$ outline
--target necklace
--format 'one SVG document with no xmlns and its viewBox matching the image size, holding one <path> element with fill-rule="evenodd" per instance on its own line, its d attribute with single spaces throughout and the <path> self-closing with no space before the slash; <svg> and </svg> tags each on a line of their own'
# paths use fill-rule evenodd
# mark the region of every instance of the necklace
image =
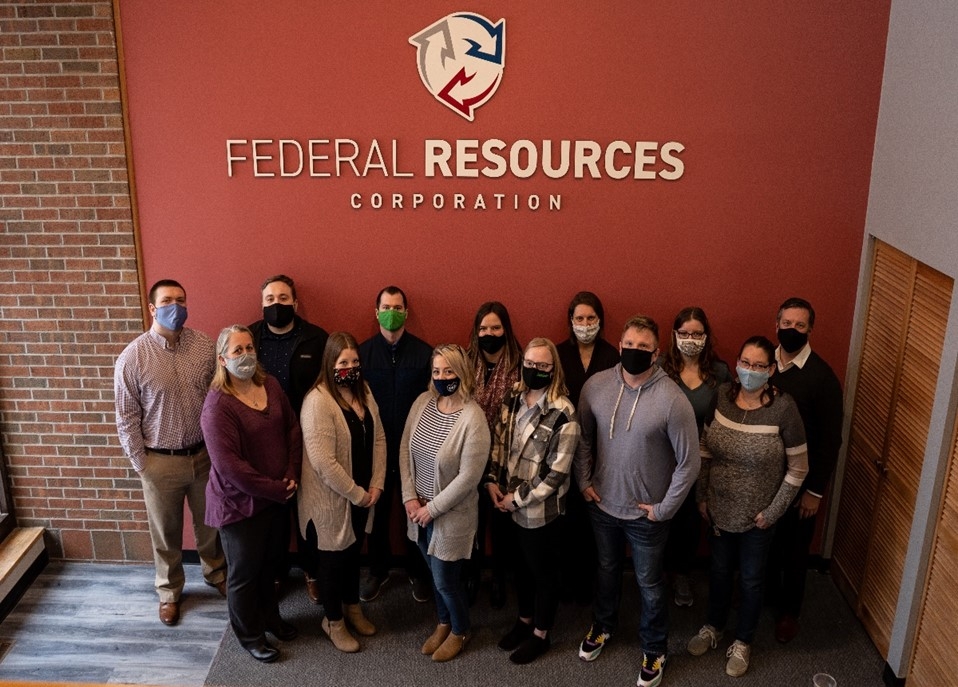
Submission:
<svg viewBox="0 0 958 687">
<path fill-rule="evenodd" d="M 241 393 L 237 391 L 236 396 L 243 403 L 257 410 L 261 409 L 261 404 L 265 406 L 265 387 L 259 387 L 255 385 L 251 385 L 249 390 Z M 261 395 L 260 390 L 264 391 Z"/>
</svg>

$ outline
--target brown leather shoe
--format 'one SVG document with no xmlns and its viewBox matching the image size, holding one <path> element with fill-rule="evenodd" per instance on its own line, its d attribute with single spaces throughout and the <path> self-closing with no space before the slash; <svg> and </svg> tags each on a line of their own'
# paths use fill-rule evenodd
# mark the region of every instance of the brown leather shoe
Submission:
<svg viewBox="0 0 958 687">
<path fill-rule="evenodd" d="M 791 615 L 783 615 L 776 624 L 775 631 L 775 637 L 778 642 L 783 643 L 787 643 L 793 640 L 798 634 L 800 627 L 797 618 Z"/>
<path fill-rule="evenodd" d="M 220 593 L 222 597 L 227 598 L 227 583 L 225 578 L 214 585 L 218 592 Z"/>
<path fill-rule="evenodd" d="M 457 656 L 462 650 L 469 639 L 469 634 L 461 635 L 450 633 L 443 642 L 432 655 L 433 662 L 443 662 L 451 660 Z"/>
<path fill-rule="evenodd" d="M 174 626 L 180 621 L 180 613 L 179 602 L 161 602 L 159 606 L 159 618 L 161 622 L 168 626 Z"/>
<path fill-rule="evenodd" d="M 306 591 L 310 602 L 317 605 L 320 604 L 319 585 L 317 579 L 306 576 Z"/>
</svg>

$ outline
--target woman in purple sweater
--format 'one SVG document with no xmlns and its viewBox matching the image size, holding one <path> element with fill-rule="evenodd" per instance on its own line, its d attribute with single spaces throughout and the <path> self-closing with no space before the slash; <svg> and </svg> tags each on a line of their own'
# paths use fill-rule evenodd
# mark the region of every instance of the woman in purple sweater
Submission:
<svg viewBox="0 0 958 687">
<path fill-rule="evenodd" d="M 296 637 L 296 628 L 281 619 L 274 587 L 273 571 L 277 562 L 283 555 L 286 542 L 278 533 L 285 531 L 283 519 L 287 517 L 283 504 L 296 493 L 302 460 L 302 433 L 295 413 L 276 379 L 266 374 L 257 360 L 251 332 L 239 324 L 222 329 L 217 341 L 217 367 L 201 416 L 201 425 L 212 463 L 207 488 L 206 525 L 218 527 L 228 565 L 227 600 L 231 625 L 241 645 L 256 659 L 263 662 L 275 661 L 280 652 L 266 640 L 266 632 L 286 642 Z"/>
</svg>

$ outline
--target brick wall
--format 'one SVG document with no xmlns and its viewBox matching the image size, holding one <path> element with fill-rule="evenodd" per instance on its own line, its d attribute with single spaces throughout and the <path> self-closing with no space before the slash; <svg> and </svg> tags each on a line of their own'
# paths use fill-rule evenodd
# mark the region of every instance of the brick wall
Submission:
<svg viewBox="0 0 958 687">
<path fill-rule="evenodd" d="M 0 3 L 0 222 L 0 410 L 3 447 L 18 524 L 48 527 L 48 546 L 53 556 L 87 560 L 152 560 L 139 483 L 117 443 L 113 414 L 112 373 L 115 356 L 143 329 L 122 120 L 113 14 L 110 2 L 35 2 Z"/>
</svg>

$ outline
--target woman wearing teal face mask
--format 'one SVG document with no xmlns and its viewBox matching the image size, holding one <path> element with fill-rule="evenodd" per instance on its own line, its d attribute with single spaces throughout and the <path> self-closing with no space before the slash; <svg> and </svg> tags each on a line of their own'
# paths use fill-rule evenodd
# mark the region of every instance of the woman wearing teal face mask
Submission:
<svg viewBox="0 0 958 687">
<path fill-rule="evenodd" d="M 726 673 L 734 677 L 742 676 L 748 668 L 751 646 L 761 612 L 766 562 L 775 522 L 780 518 L 796 495 L 808 470 L 807 451 L 803 424 L 794 400 L 767 383 L 775 368 L 774 346 L 766 337 L 756 335 L 744 342 L 736 362 L 736 379 L 719 387 L 714 418 L 705 428 L 701 439 L 702 465 L 696 491 L 696 499 L 701 513 L 711 524 L 709 540 L 711 552 L 710 585 L 706 623 L 688 643 L 688 651 L 697 657 L 718 645 L 730 613 L 735 570 L 740 569 L 740 603 L 734 641 L 727 651 Z"/>
</svg>

